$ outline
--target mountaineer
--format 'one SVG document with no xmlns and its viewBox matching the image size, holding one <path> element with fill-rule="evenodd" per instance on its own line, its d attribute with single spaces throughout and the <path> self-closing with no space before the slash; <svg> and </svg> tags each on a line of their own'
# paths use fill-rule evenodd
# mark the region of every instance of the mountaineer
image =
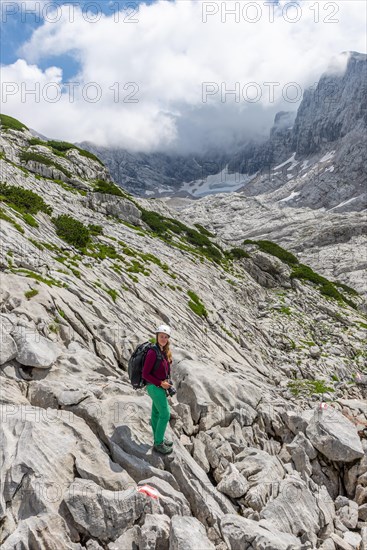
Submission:
<svg viewBox="0 0 367 550">
<path fill-rule="evenodd" d="M 147 352 L 142 371 L 142 377 L 146 383 L 146 390 L 152 400 L 151 420 L 150 422 L 152 427 L 154 440 L 154 449 L 163 454 L 168 454 L 172 452 L 172 448 L 173 442 L 163 437 L 170 418 L 170 409 L 167 397 L 167 389 L 170 396 L 177 392 L 173 388 L 170 378 L 170 368 L 172 361 L 172 354 L 169 343 L 171 332 L 169 325 L 160 325 L 156 330 L 156 344 Z M 154 368 L 160 351 L 161 356 L 161 360 L 158 366 Z"/>
</svg>

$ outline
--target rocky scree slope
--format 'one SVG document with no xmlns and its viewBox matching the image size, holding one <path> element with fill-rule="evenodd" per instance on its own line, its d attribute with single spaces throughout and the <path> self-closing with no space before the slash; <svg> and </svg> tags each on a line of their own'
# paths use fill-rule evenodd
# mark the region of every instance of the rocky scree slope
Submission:
<svg viewBox="0 0 367 550">
<path fill-rule="evenodd" d="M 202 227 L 184 225 L 180 219 L 156 213 L 155 201 L 137 201 L 112 184 L 103 165 L 67 144 L 40 144 L 22 124 L 4 117 L 0 141 L 1 185 L 0 316 L 1 330 L 1 450 L 0 541 L 2 549 L 110 549 L 227 550 L 269 548 L 275 550 L 319 548 L 365 549 L 367 543 L 366 318 L 358 309 L 361 298 L 344 288 L 337 299 L 321 293 L 318 285 L 293 276 L 291 265 L 256 246 L 229 248 Z M 133 392 L 126 373 L 128 357 L 137 343 L 148 339 L 159 322 L 172 324 L 173 378 L 178 394 L 170 400 L 171 416 L 168 434 L 174 441 L 174 452 L 167 457 L 152 452 L 152 436 L 149 424 L 151 401 L 144 391 Z M 137 490 L 148 483 L 161 493 L 157 501 Z"/>
<path fill-rule="evenodd" d="M 275 202 L 271 194 L 254 197 L 248 197 L 242 192 L 227 194 L 219 194 L 205 197 L 196 201 L 173 198 L 154 201 L 160 211 L 164 212 L 168 208 L 179 216 L 186 224 L 198 223 L 206 227 L 229 246 L 241 246 L 245 240 L 270 240 L 290 251 L 315 270 L 327 278 L 339 281 L 354 288 L 364 296 L 364 311 L 367 311 L 367 210 L 360 212 L 339 212 L 290 207 L 286 201 L 279 200 Z"/>
</svg>

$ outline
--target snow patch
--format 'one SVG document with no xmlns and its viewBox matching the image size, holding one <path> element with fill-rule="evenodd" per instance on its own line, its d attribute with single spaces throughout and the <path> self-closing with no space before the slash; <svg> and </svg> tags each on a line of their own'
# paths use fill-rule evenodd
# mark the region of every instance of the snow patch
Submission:
<svg viewBox="0 0 367 550">
<path fill-rule="evenodd" d="M 332 158 L 334 156 L 336 151 L 334 150 L 329 152 L 322 157 L 319 162 L 326 162 Z"/>
<path fill-rule="evenodd" d="M 330 212 L 332 210 L 338 208 L 347 204 L 348 204 L 358 198 L 358 196 L 354 197 L 335 206 L 329 209 Z"/>
<path fill-rule="evenodd" d="M 296 161 L 295 162 L 295 158 L 296 152 L 294 152 L 291 157 L 281 164 L 277 166 L 274 167 L 274 170 L 277 170 L 283 167 L 287 164 L 291 162 L 293 164 L 286 170 L 290 170 L 291 169 L 298 164 L 300 163 Z"/>
<path fill-rule="evenodd" d="M 241 174 L 237 172 L 233 173 L 228 173 L 228 164 L 222 171 L 216 174 L 207 176 L 206 178 L 184 183 L 180 186 L 180 191 L 189 191 L 193 196 L 198 197 L 204 196 L 209 194 L 220 193 L 234 192 L 241 188 L 245 184 L 255 177 L 255 175 L 250 176 L 245 174 Z"/>
<path fill-rule="evenodd" d="M 276 202 L 286 202 L 291 200 L 295 197 L 301 194 L 299 193 L 301 192 L 297 192 L 293 191 L 288 197 L 281 199 L 278 201 Z"/>
</svg>

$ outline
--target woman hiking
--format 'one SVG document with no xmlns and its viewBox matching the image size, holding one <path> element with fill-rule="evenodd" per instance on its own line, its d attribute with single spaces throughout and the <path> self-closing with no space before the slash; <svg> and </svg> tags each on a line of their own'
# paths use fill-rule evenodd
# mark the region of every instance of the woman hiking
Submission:
<svg viewBox="0 0 367 550">
<path fill-rule="evenodd" d="M 152 400 L 151 423 L 154 440 L 154 449 L 163 454 L 168 454 L 172 452 L 172 448 L 173 442 L 164 437 L 165 431 L 170 418 L 170 409 L 167 397 L 166 391 L 171 385 L 168 380 L 170 377 L 170 366 L 172 362 L 172 354 L 170 349 L 169 342 L 171 331 L 170 327 L 166 325 L 160 325 L 156 330 L 156 342 L 155 346 L 158 346 L 162 354 L 162 359 L 153 376 L 152 371 L 157 358 L 157 354 L 154 348 L 150 349 L 146 356 L 142 371 L 142 377 L 146 382 L 146 390 Z"/>
</svg>

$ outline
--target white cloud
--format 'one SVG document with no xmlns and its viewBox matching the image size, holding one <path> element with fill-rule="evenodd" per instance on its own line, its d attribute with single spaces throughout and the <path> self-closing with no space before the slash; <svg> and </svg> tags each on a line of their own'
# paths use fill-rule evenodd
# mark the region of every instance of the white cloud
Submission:
<svg viewBox="0 0 367 550">
<path fill-rule="evenodd" d="M 34 102 L 29 95 L 22 104 L 19 93 L 9 97 L 2 110 L 19 118 L 45 135 L 75 141 L 90 140 L 102 144 L 117 145 L 134 150 L 166 150 L 176 147 L 183 151 L 203 149 L 210 144 L 227 148 L 249 137 L 266 135 L 278 110 L 296 110 L 297 103 L 285 100 L 281 91 L 293 99 L 297 90 L 291 83 L 296 83 L 300 95 L 305 87 L 315 84 L 334 56 L 333 67 L 345 63 L 345 59 L 335 56 L 344 50 L 365 51 L 365 13 L 360 2 L 300 2 L 298 10 L 283 0 L 274 10 L 275 21 L 270 20 L 270 7 L 264 2 L 232 2 L 201 2 L 186 0 L 171 2 L 161 0 L 151 5 L 141 4 L 137 14 L 113 13 L 108 17 L 99 12 L 99 22 L 91 23 L 93 16 L 75 7 L 65 7 L 53 15 L 51 11 L 20 53 L 24 60 L 2 68 L 2 81 L 32 86 L 39 82 L 42 90 L 51 91 L 50 81 L 61 83 L 62 74 L 55 67 L 42 72 L 35 64 L 50 58 L 50 52 L 55 55 L 71 54 L 80 64 L 80 72 L 74 80 L 79 82 L 73 103 L 66 89 L 59 101 L 52 103 L 40 95 L 39 102 Z M 97 103 L 88 102 L 85 94 L 96 90 L 88 84 L 95 82 L 102 96 Z M 202 91 L 204 82 L 213 84 L 214 93 L 203 103 Z M 227 10 L 240 4 L 239 22 L 227 12 L 227 21 L 222 22 Z M 131 98 L 139 100 L 129 104 L 128 99 L 134 88 L 122 89 L 127 82 L 134 82 L 139 89 Z M 224 93 L 237 87 L 243 95 L 237 97 Z M 274 87 L 274 101 L 270 103 L 270 85 L 265 83 L 280 83 Z M 256 89 L 262 93 L 257 102 L 251 102 Z M 203 21 L 203 11 L 218 11 Z M 258 22 L 248 22 L 255 19 L 257 9 Z M 117 82 L 121 89 L 117 98 Z M 248 12 L 241 11 L 248 3 Z"/>
</svg>

